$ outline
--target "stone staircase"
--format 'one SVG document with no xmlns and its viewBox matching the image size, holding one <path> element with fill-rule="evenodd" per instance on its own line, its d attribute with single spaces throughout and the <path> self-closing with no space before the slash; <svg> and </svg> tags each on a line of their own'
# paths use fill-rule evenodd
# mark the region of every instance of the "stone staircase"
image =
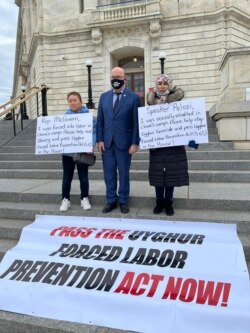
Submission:
<svg viewBox="0 0 250 333">
<path fill-rule="evenodd" d="M 215 123 L 208 117 L 209 135 L 209 144 L 200 145 L 198 150 L 187 149 L 189 165 L 190 187 L 175 188 L 174 202 L 175 214 L 171 219 L 164 214 L 157 216 L 151 213 L 154 205 L 154 189 L 149 186 L 147 173 L 148 165 L 148 151 L 140 151 L 134 156 L 131 169 L 131 187 L 130 212 L 125 218 L 139 218 L 184 221 L 195 221 L 233 223 L 237 225 L 238 234 L 242 242 L 248 266 L 250 269 L 250 150 L 236 150 L 232 142 L 219 142 Z M 8 249 L 16 244 L 24 226 L 34 221 L 36 214 L 60 215 L 59 208 L 61 197 L 61 185 L 62 171 L 60 155 L 35 155 L 35 137 L 36 121 L 25 120 L 25 129 L 12 139 L 12 121 L 0 121 L 0 261 Z M 0 312 L 0 332 L 36 332 L 121 332 L 121 331 L 44 319 L 36 318 L 4 312 Z M 89 170 L 91 211 L 85 212 L 80 208 L 79 199 L 79 182 L 76 176 L 72 184 L 71 199 L 72 207 L 63 215 L 88 216 L 104 216 L 101 212 L 102 208 L 105 203 L 105 189 L 100 155 L 97 153 L 97 164 Z M 124 217 L 118 209 L 111 212 L 110 217 Z"/>
</svg>

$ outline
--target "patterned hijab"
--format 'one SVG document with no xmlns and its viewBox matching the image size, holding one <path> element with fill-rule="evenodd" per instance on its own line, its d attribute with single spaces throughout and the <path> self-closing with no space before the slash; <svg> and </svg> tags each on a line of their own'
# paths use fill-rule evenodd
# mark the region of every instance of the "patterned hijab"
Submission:
<svg viewBox="0 0 250 333">
<path fill-rule="evenodd" d="M 164 81 L 168 83 L 169 87 L 169 90 L 172 90 L 172 85 L 173 81 L 171 77 L 169 75 L 165 74 L 160 74 L 156 79 L 156 87 L 158 83 L 159 82 L 163 82 L 161 81 L 165 82 Z"/>
<path fill-rule="evenodd" d="M 158 100 L 157 104 L 161 104 L 166 103 L 167 97 L 169 95 L 169 91 L 173 88 L 172 83 L 173 82 L 170 76 L 166 74 L 160 74 L 156 79 L 156 88 L 159 81 L 160 82 L 167 82 L 168 84 L 168 89 L 164 94 L 160 94 L 156 89 L 156 91 L 155 93 L 158 98 Z"/>
</svg>

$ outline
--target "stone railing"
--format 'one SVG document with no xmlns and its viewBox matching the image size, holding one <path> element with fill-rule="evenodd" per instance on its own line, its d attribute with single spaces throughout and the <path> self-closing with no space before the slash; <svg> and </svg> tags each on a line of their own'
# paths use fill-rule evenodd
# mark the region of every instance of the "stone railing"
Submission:
<svg viewBox="0 0 250 333">
<path fill-rule="evenodd" d="M 101 11 L 100 15 L 101 21 L 110 21 L 124 19 L 132 18 L 140 16 L 144 16 L 146 13 L 146 4 L 142 5 L 134 5 L 129 7 L 106 9 L 102 11 Z"/>
<path fill-rule="evenodd" d="M 113 21 L 125 19 L 131 19 L 135 18 L 142 17 L 154 14 L 160 14 L 160 8 L 159 1 L 152 1 L 140 4 L 122 4 L 116 7 L 99 9 L 99 23 L 111 22 Z"/>
<path fill-rule="evenodd" d="M 160 0 L 155 0 L 149 1 L 145 0 L 139 4 L 129 1 L 125 3 L 118 4 L 107 7 L 105 6 L 101 6 L 91 13 L 88 17 L 84 17 L 85 23 L 88 22 L 87 24 L 91 29 L 92 41 L 95 46 L 96 55 L 100 55 L 102 51 L 103 31 L 108 27 L 120 27 L 122 26 L 121 22 L 126 20 L 130 22 L 132 26 L 136 26 L 140 23 L 149 23 L 149 33 L 152 40 L 152 45 L 153 49 L 159 49 L 159 37 L 161 34 L 161 28 L 160 21 L 163 15 L 161 12 Z"/>
</svg>

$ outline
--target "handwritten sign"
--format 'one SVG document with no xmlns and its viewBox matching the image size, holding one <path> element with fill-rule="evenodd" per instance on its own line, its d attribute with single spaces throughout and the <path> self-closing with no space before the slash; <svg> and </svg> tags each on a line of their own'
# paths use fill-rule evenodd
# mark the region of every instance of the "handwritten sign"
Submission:
<svg viewBox="0 0 250 333">
<path fill-rule="evenodd" d="M 83 113 L 79 114 L 68 114 L 64 115 L 40 117 L 37 119 L 36 142 L 36 154 L 60 154 L 65 153 L 88 152 L 92 152 L 92 147 L 93 115 L 90 113 Z"/>
<path fill-rule="evenodd" d="M 139 117 L 140 149 L 147 149 L 183 145 L 187 145 L 190 140 L 194 140 L 198 143 L 208 143 L 208 134 L 206 117 L 205 98 L 198 98 L 196 99 L 189 99 L 168 104 L 160 104 L 138 108 Z"/>
</svg>

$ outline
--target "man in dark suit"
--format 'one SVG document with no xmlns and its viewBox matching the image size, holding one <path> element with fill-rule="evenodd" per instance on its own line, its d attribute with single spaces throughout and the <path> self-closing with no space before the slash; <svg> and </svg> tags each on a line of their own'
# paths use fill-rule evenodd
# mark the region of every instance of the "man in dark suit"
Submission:
<svg viewBox="0 0 250 333">
<path fill-rule="evenodd" d="M 106 185 L 106 195 L 107 203 L 103 209 L 103 213 L 108 213 L 117 207 L 119 201 L 121 213 L 129 213 L 128 201 L 130 189 L 129 173 L 132 154 L 137 153 L 139 141 L 138 116 L 138 107 L 140 107 L 140 101 L 139 96 L 125 87 L 125 74 L 123 69 L 119 67 L 114 67 L 111 72 L 111 84 L 113 88 L 101 95 L 98 108 L 97 123 L 97 138 L 98 148 L 102 155 L 105 185 Z M 117 186 L 118 172 L 119 174 L 119 188 L 117 193 Z"/>
</svg>

